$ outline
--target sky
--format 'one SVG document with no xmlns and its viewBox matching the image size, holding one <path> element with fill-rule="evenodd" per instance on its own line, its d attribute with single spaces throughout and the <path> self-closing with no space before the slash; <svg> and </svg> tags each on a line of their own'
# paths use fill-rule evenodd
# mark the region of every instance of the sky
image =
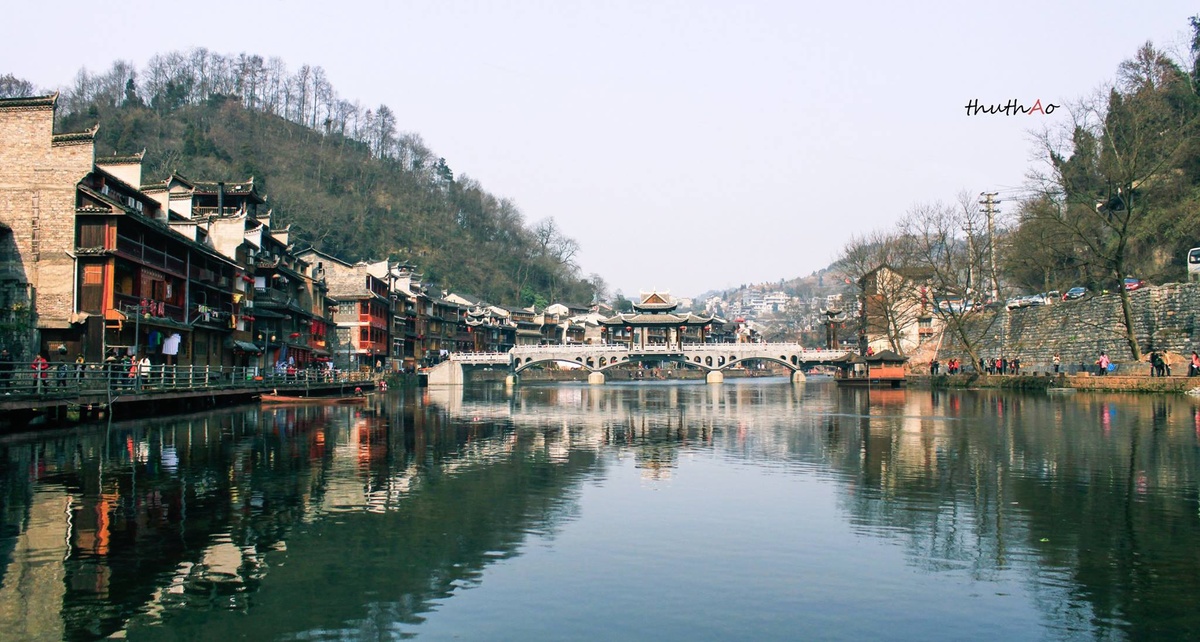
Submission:
<svg viewBox="0 0 1200 642">
<path fill-rule="evenodd" d="M 393 108 L 401 131 L 415 133 L 460 176 L 470 176 L 494 195 L 514 200 L 530 224 L 550 217 L 582 247 L 577 258 L 582 275 L 596 274 L 628 296 L 651 289 L 692 297 L 708 290 L 799 277 L 829 265 L 853 236 L 891 227 L 913 206 L 988 191 L 1001 192 L 1001 211 L 1012 212 L 1030 171 L 1039 165 L 1033 133 L 1069 122 L 1067 106 L 1112 82 L 1118 66 L 1148 40 L 1164 51 L 1185 52 L 1189 17 L 1200 13 L 1194 2 L 1168 0 L 1140 3 L 1099 0 L 976 2 L 857 2 L 604 0 L 596 1 L 255 2 L 212 0 L 190 7 L 138 0 L 99 5 L 68 0 L 51 3 L 19 2 L 7 10 L 11 28 L 0 42 L 0 69 L 47 89 L 68 85 L 80 68 L 102 73 L 120 58 L 143 68 L 152 55 L 195 47 L 281 58 L 292 71 L 304 64 L 322 67 L 342 99 Z M 966 115 L 971 99 L 987 103 L 1060 104 L 1053 114 Z"/>
</svg>

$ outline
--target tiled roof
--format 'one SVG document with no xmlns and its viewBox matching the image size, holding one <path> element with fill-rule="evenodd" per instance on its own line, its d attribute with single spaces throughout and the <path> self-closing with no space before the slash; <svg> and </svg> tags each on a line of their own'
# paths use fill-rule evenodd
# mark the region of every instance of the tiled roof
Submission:
<svg viewBox="0 0 1200 642">
<path fill-rule="evenodd" d="M 89 130 L 79 132 L 56 134 L 52 136 L 52 145 L 67 145 L 88 143 L 93 141 L 98 130 L 98 124 Z"/>
<path fill-rule="evenodd" d="M 599 321 L 604 325 L 698 325 L 706 325 L 712 321 L 712 317 L 703 317 L 688 313 L 680 315 L 676 314 L 636 314 L 621 314 Z"/>
<path fill-rule="evenodd" d="M 224 193 L 228 195 L 249 194 L 255 193 L 254 176 L 244 181 L 230 182 L 224 182 Z M 214 181 L 195 181 L 194 186 L 198 192 L 216 194 L 220 188 L 219 183 Z"/>
<path fill-rule="evenodd" d="M 109 165 L 116 165 L 139 164 L 142 162 L 145 152 L 145 148 L 142 151 L 134 154 L 122 155 L 113 155 L 100 158 L 96 160 L 96 164 Z"/>
<path fill-rule="evenodd" d="M 10 111 L 40 109 L 53 109 L 59 93 L 55 93 L 47 96 L 20 97 L 0 99 L 0 111 Z"/>
</svg>

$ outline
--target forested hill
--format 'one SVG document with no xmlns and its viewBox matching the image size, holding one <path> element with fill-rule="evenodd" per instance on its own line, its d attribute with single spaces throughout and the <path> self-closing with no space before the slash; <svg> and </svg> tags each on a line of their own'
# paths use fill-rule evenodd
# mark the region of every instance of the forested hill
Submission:
<svg viewBox="0 0 1200 642">
<path fill-rule="evenodd" d="M 191 179 L 237 181 L 253 176 L 274 210 L 274 225 L 291 224 L 293 240 L 351 261 L 388 258 L 413 262 L 429 281 L 497 303 L 526 305 L 558 300 L 587 303 L 604 286 L 601 278 L 582 279 L 573 260 L 579 245 L 559 231 L 552 218 L 528 226 L 514 202 L 495 196 L 467 176 L 455 176 L 448 163 L 425 146 L 418 135 L 401 133 L 394 113 L 385 104 L 371 110 L 339 98 L 320 67 L 305 66 L 291 74 L 280 60 L 245 55 L 225 56 L 200 49 L 154 56 L 144 71 L 119 61 L 103 75 L 80 71 L 71 87 L 61 90 L 58 131 L 76 131 L 98 123 L 97 154 L 145 152 L 144 175 L 149 182 L 175 171 Z"/>
</svg>

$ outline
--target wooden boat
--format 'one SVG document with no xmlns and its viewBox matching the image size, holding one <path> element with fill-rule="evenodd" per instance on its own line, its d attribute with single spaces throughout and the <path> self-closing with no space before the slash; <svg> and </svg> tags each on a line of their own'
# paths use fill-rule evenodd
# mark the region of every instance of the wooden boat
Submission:
<svg viewBox="0 0 1200 642">
<path fill-rule="evenodd" d="M 342 404 L 346 405 L 363 404 L 369 399 L 370 395 L 362 395 L 327 397 L 314 397 L 290 396 L 275 394 L 262 394 L 259 401 L 264 404 L 280 405 L 285 404 Z"/>
</svg>

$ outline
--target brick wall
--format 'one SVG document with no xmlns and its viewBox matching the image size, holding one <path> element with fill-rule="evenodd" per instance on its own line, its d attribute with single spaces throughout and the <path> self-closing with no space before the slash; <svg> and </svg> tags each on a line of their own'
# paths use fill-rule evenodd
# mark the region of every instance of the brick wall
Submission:
<svg viewBox="0 0 1200 642">
<path fill-rule="evenodd" d="M 39 328 L 66 328 L 74 308 L 74 259 L 69 255 L 74 247 L 75 185 L 91 170 L 94 159 L 94 142 L 91 135 L 67 137 L 55 142 L 53 134 L 54 98 L 0 101 L 0 221 L 11 228 L 13 245 L 24 268 L 26 281 L 32 286 Z"/>
</svg>

